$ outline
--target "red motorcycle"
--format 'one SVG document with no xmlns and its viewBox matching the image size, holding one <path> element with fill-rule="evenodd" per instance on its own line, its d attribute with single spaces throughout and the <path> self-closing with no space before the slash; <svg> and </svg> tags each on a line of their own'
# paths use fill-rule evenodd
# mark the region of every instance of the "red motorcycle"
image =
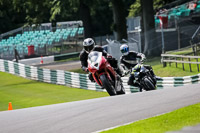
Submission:
<svg viewBox="0 0 200 133">
<path fill-rule="evenodd" d="M 103 55 L 102 57 L 102 52 L 94 51 L 92 51 L 88 56 L 88 68 L 89 72 L 91 72 L 94 79 L 101 87 L 106 89 L 110 96 L 116 95 L 125 94 L 125 90 L 122 83 L 121 77 L 117 76 L 116 72 L 115 71 L 111 66 L 107 60 Z"/>
</svg>

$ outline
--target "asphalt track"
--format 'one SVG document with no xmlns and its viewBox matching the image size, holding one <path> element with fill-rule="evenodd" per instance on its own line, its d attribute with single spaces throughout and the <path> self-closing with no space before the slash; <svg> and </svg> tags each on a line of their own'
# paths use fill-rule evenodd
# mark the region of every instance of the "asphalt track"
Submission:
<svg viewBox="0 0 200 133">
<path fill-rule="evenodd" d="M 65 71 L 76 69 L 80 69 L 81 67 L 81 62 L 79 61 L 69 61 L 67 62 L 55 62 L 46 64 L 42 64 L 36 65 L 35 66 L 49 69 L 60 70 L 67 70 Z"/>
<path fill-rule="evenodd" d="M 151 117 L 172 111 L 176 109 L 196 103 L 200 103 L 200 84 L 194 84 L 181 87 L 172 88 L 168 88 L 161 90 L 157 90 L 149 92 L 140 92 L 132 94 L 128 94 L 119 96 L 107 97 L 88 100 L 79 101 L 45 106 L 35 107 L 15 110 L 9 111 L 4 111 L 0 112 L 0 133 L 8 133 L 12 132 L 17 133 L 53 133 L 57 132 L 62 133 L 89 133 L 120 125 Z"/>
</svg>

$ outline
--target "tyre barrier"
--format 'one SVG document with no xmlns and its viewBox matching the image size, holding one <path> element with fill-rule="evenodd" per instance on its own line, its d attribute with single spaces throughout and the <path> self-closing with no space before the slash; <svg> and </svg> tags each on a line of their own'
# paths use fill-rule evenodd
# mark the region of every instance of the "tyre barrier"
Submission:
<svg viewBox="0 0 200 133">
<path fill-rule="evenodd" d="M 41 68 L 33 66 L 29 66 L 24 64 L 14 62 L 0 59 L 0 71 L 2 72 L 6 72 L 15 75 L 30 79 L 53 84 L 63 85 L 71 87 L 84 89 L 91 90 L 101 91 L 105 91 L 107 90 L 101 88 L 98 84 L 91 82 L 90 81 L 87 74 L 82 74 L 61 70 L 53 70 Z M 198 74 L 193 76 L 177 77 L 164 77 L 160 78 L 157 82 L 157 89 L 161 89 L 167 87 L 172 87 L 181 86 L 189 84 L 200 83 L 200 74 Z M 127 85 L 128 77 L 122 77 L 123 83 L 126 93 L 132 93 L 137 92 L 140 90 L 136 87 L 135 87 Z"/>
</svg>

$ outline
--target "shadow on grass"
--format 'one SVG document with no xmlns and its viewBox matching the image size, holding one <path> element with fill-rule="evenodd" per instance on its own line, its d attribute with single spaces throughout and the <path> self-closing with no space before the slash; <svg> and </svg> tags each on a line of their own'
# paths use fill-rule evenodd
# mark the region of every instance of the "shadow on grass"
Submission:
<svg viewBox="0 0 200 133">
<path fill-rule="evenodd" d="M 5 85 L 1 85 L 1 87 L 10 87 L 20 85 L 24 85 L 33 84 L 40 83 L 39 81 L 28 81 L 24 82 L 14 83 L 13 84 Z M 42 83 L 44 82 L 41 82 L 41 84 Z"/>
</svg>

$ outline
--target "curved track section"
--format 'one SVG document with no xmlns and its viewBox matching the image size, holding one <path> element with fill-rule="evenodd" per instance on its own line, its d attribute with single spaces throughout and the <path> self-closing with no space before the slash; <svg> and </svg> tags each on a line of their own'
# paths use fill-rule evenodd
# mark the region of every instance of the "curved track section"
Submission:
<svg viewBox="0 0 200 133">
<path fill-rule="evenodd" d="M 49 69 L 60 70 L 64 70 L 69 71 L 67 70 L 80 69 L 81 67 L 81 62 L 79 61 L 70 61 L 66 62 L 57 62 L 46 64 L 35 65 L 35 66 Z"/>
<path fill-rule="evenodd" d="M 136 93 L 124 95 L 108 97 L 66 103 L 45 106 L 22 109 L 17 110 L 7 111 L 0 112 L 0 131 L 4 133 L 12 132 L 19 133 L 26 132 L 33 133 L 38 132 L 47 133 L 52 132 L 67 133 L 88 133 L 128 123 L 147 118 L 172 111 L 179 108 L 200 102 L 200 89 L 199 84 L 192 84 L 194 85 L 172 88 L 167 88 L 162 90 L 158 90 L 147 92 Z"/>
</svg>

